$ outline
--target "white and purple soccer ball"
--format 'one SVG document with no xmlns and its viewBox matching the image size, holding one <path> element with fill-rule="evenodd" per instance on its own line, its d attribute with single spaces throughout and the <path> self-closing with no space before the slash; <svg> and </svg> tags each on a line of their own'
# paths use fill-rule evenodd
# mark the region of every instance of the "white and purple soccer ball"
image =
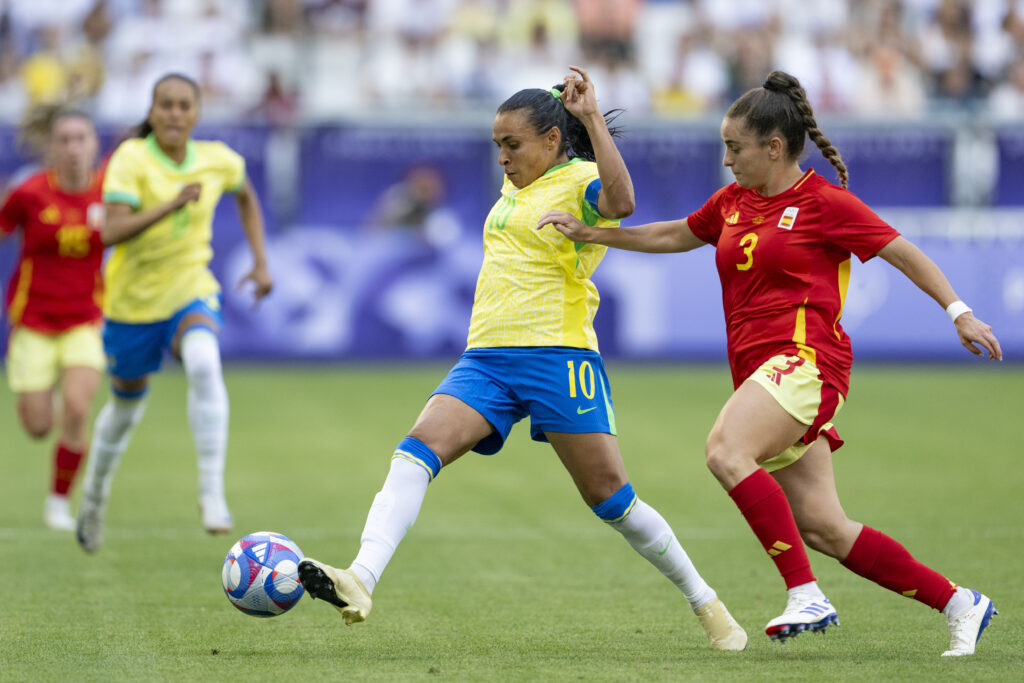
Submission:
<svg viewBox="0 0 1024 683">
<path fill-rule="evenodd" d="M 300 599 L 304 592 L 298 580 L 297 566 L 304 556 L 296 544 L 284 535 L 267 531 L 261 531 L 245 536 L 234 544 L 225 558 L 222 570 L 222 584 L 229 601 L 241 611 L 252 616 L 265 617 L 277 616 L 291 609 Z"/>
</svg>

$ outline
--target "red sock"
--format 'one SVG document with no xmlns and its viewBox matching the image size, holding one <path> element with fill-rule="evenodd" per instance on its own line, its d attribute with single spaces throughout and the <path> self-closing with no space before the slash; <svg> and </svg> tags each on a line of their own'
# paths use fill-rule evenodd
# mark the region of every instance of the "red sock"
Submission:
<svg viewBox="0 0 1024 683">
<path fill-rule="evenodd" d="M 70 450 L 63 443 L 58 443 L 54 454 L 52 488 L 52 493 L 66 497 L 83 458 L 83 452 Z"/>
<path fill-rule="evenodd" d="M 956 585 L 940 574 L 917 561 L 904 546 L 885 534 L 865 525 L 847 556 L 841 563 L 853 572 L 903 596 L 912 598 L 938 610 L 943 609 L 955 592 Z"/>
<path fill-rule="evenodd" d="M 738 507 L 764 548 L 772 557 L 788 588 L 817 580 L 811 570 L 809 560 L 787 499 L 781 487 L 767 471 L 759 468 L 728 492 Z"/>
</svg>

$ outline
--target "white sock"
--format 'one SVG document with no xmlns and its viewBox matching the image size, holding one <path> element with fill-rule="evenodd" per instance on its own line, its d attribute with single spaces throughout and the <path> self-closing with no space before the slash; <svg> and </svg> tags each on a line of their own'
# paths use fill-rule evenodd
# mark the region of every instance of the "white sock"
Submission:
<svg viewBox="0 0 1024 683">
<path fill-rule="evenodd" d="M 970 590 L 961 586 L 957 588 L 945 607 L 940 611 L 947 616 L 956 616 L 974 604 L 974 596 Z"/>
<path fill-rule="evenodd" d="M 197 327 L 186 331 L 181 342 L 181 357 L 188 383 L 187 406 L 188 419 L 197 453 L 200 495 L 224 496 L 224 475 L 228 430 L 229 406 L 226 388 L 223 380 L 218 340 L 215 334 L 207 328 Z"/>
<path fill-rule="evenodd" d="M 390 470 L 382 488 L 376 495 L 371 506 L 361 537 L 361 547 L 351 567 L 371 594 L 404 535 L 415 521 L 425 496 L 430 476 L 422 466 L 401 458 L 394 458 L 391 462 Z"/>
<path fill-rule="evenodd" d="M 666 520 L 653 508 L 638 498 L 635 505 L 625 520 L 609 524 L 622 534 L 632 547 L 643 557 L 656 567 L 680 589 L 694 610 L 716 598 L 716 593 L 703 579 L 678 541 Z"/>
<path fill-rule="evenodd" d="M 96 502 L 104 502 L 109 495 L 113 476 L 123 453 L 127 448 L 133 430 L 144 414 L 145 406 L 145 398 L 126 400 L 115 396 L 108 400 L 99 413 L 95 422 L 85 475 L 82 485 L 83 496 L 87 496 Z"/>
<path fill-rule="evenodd" d="M 790 597 L 798 595 L 808 597 L 816 601 L 822 601 L 826 599 L 825 595 L 820 589 L 816 581 L 810 582 L 789 588 L 787 592 Z"/>
</svg>

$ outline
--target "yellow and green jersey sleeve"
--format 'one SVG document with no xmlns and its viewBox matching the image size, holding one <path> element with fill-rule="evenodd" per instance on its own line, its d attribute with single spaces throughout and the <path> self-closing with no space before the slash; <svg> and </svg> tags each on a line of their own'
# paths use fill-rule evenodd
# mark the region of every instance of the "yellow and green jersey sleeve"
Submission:
<svg viewBox="0 0 1024 683">
<path fill-rule="evenodd" d="M 550 226 L 537 230 L 537 221 L 547 210 L 561 210 L 572 214 L 587 224 L 600 227 L 615 227 L 620 222 L 600 216 L 597 207 L 597 198 L 601 187 L 596 164 L 578 158 L 550 170 L 527 187 L 517 188 L 506 178 L 500 198 L 491 210 L 484 225 L 484 257 L 478 279 L 468 338 L 468 347 L 563 346 L 599 350 L 593 322 L 599 303 L 599 293 L 590 278 L 605 254 L 606 246 L 574 243 Z"/>
<path fill-rule="evenodd" d="M 194 299 L 217 293 L 221 288 L 207 266 L 213 254 L 211 246 L 213 213 L 223 193 L 240 191 L 245 179 L 245 160 L 225 144 L 215 141 L 189 141 L 185 160 L 179 164 L 167 157 L 151 137 L 130 139 L 121 144 L 111 157 L 104 178 L 103 194 L 105 203 L 125 203 L 138 212 L 172 201 L 186 184 L 199 183 L 202 187 L 199 199 L 166 216 L 131 239 L 116 245 L 106 265 L 104 315 L 110 319 L 131 324 L 165 320 Z"/>
</svg>

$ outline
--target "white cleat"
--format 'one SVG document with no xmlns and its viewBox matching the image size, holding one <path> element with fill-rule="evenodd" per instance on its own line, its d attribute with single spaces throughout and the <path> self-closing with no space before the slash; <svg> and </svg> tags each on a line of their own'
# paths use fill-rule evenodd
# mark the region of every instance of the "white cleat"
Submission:
<svg viewBox="0 0 1024 683">
<path fill-rule="evenodd" d="M 46 498 L 44 508 L 44 524 L 51 529 L 65 531 L 74 531 L 76 527 L 76 522 L 70 511 L 70 504 L 67 496 L 50 493 Z"/>
<path fill-rule="evenodd" d="M 82 497 L 80 505 L 76 527 L 76 538 L 83 549 L 90 554 L 96 552 L 103 543 L 104 508 L 106 501 L 98 501 L 86 495 Z"/>
<path fill-rule="evenodd" d="M 203 526 L 209 534 L 221 534 L 230 532 L 233 526 L 233 519 L 223 495 L 208 494 L 200 497 L 199 505 L 201 513 Z"/>
<path fill-rule="evenodd" d="M 946 617 L 951 638 L 950 649 L 944 652 L 941 656 L 962 656 L 974 654 L 977 642 L 990 622 L 992 617 L 998 613 L 990 599 L 984 595 L 972 590 L 973 604 L 956 615 Z"/>
<path fill-rule="evenodd" d="M 349 569 L 339 569 L 307 557 L 298 564 L 299 581 L 312 599 L 320 599 L 330 603 L 341 613 L 347 625 L 364 621 L 372 609 L 372 598 L 359 578 Z"/>
<path fill-rule="evenodd" d="M 783 614 L 769 622 L 765 629 L 766 634 L 773 640 L 779 640 L 783 642 L 788 638 L 793 637 L 805 631 L 822 632 L 830 625 L 839 625 L 838 614 L 827 598 L 816 598 L 800 594 L 794 594 L 789 597 L 786 609 Z"/>
<path fill-rule="evenodd" d="M 695 612 L 708 636 L 709 643 L 711 648 L 717 650 L 740 651 L 746 648 L 748 637 L 746 632 L 736 621 L 728 611 L 720 599 L 716 598 L 698 608 Z"/>
</svg>

